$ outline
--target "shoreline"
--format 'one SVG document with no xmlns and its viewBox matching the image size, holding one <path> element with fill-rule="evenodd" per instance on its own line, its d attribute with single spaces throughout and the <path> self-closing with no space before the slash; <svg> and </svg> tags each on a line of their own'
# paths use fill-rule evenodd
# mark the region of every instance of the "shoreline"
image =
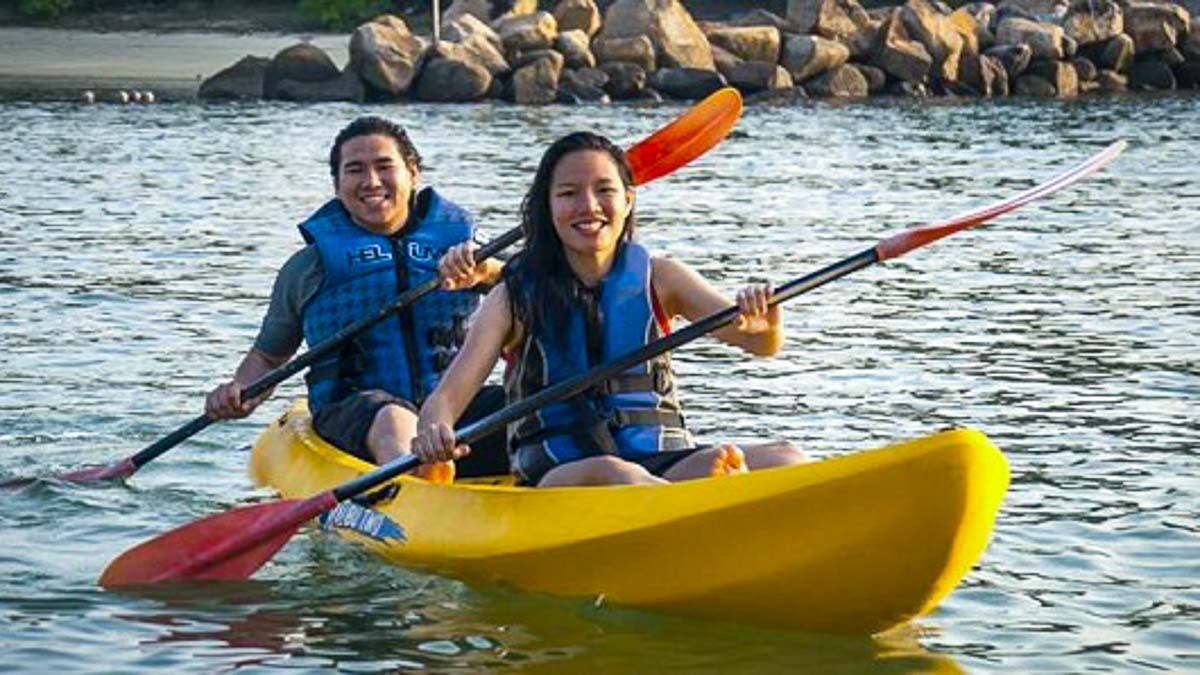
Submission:
<svg viewBox="0 0 1200 675">
<path fill-rule="evenodd" d="M 153 90 L 159 100 L 194 100 L 201 81 L 248 54 L 270 57 L 283 48 L 301 42 L 309 42 L 325 50 L 340 68 L 347 59 L 348 33 L 266 32 L 243 33 L 186 31 L 171 32 L 121 31 L 102 32 L 54 28 L 0 27 L 0 101 L 80 101 L 85 90 L 95 91 L 98 101 L 121 90 Z"/>
</svg>

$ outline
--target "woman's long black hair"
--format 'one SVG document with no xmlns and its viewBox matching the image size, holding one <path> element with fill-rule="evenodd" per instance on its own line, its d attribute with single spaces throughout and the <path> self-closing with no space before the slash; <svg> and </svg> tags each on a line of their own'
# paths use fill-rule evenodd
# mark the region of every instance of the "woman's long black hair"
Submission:
<svg viewBox="0 0 1200 675">
<path fill-rule="evenodd" d="M 550 146 L 542 157 L 533 182 L 522 203 L 522 227 L 525 245 L 522 251 L 505 267 L 504 278 L 515 316 L 531 335 L 536 326 L 556 331 L 561 329 L 584 288 L 568 264 L 561 240 L 554 227 L 550 203 L 552 174 L 561 159 L 574 151 L 594 150 L 606 153 L 614 160 L 625 189 L 633 186 L 632 170 L 623 150 L 604 137 L 590 132 L 574 132 L 561 138 Z M 620 242 L 631 240 L 635 230 L 635 216 L 631 207 Z"/>
</svg>

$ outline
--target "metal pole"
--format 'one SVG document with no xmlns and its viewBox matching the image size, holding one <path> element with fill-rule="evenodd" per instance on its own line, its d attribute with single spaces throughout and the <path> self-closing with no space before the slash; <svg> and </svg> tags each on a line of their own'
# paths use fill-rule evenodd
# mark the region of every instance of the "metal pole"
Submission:
<svg viewBox="0 0 1200 675">
<path fill-rule="evenodd" d="M 433 11 L 432 22 L 434 47 L 440 42 L 440 4 L 439 0 L 433 0 L 432 3 Z"/>
</svg>

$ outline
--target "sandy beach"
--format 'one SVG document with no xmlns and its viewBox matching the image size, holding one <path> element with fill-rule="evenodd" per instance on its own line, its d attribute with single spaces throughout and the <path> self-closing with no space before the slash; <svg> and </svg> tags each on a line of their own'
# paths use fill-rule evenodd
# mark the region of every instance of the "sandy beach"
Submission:
<svg viewBox="0 0 1200 675">
<path fill-rule="evenodd" d="M 0 28 L 0 100 L 77 100 L 84 90 L 93 90 L 99 95 L 121 89 L 153 90 L 160 100 L 194 99 L 199 82 L 247 55 L 270 57 L 281 49 L 298 42 L 311 42 L 324 49 L 341 68 L 347 58 L 348 35 L 263 33 L 240 34 L 185 32 L 162 33 L 140 32 L 97 32 L 36 28 L 7 28 Z"/>
</svg>

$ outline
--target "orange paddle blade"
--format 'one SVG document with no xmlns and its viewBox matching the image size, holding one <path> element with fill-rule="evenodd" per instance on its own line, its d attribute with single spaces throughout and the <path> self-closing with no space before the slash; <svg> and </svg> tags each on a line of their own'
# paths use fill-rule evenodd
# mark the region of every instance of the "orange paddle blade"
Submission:
<svg viewBox="0 0 1200 675">
<path fill-rule="evenodd" d="M 737 122 L 742 111 L 742 99 L 737 90 L 731 87 L 725 87 L 712 94 L 663 128 L 635 145 L 625 153 L 634 172 L 634 183 L 640 185 L 671 172 L 703 154 L 721 141 Z"/>
<path fill-rule="evenodd" d="M 284 500 L 238 508 L 198 520 L 170 531 L 124 552 L 110 563 L 99 580 L 102 587 L 138 585 L 169 581 L 210 580 L 219 579 L 230 580 L 247 578 L 280 549 L 303 523 L 320 513 L 336 506 L 337 500 L 331 491 L 301 500 Z"/>
</svg>

